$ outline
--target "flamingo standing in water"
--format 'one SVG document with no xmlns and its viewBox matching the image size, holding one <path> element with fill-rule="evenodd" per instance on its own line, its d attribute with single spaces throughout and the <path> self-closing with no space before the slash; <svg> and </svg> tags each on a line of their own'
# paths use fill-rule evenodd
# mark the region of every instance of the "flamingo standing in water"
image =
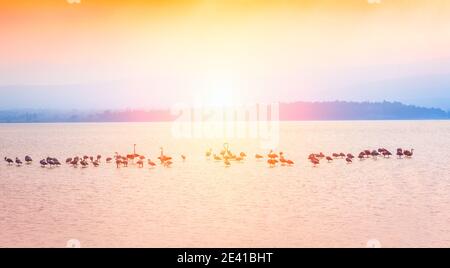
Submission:
<svg viewBox="0 0 450 268">
<path fill-rule="evenodd" d="M 225 167 L 230 167 L 231 165 L 230 160 L 229 162 L 228 158 L 225 158 L 224 161 Z"/>
<path fill-rule="evenodd" d="M 121 162 L 124 167 L 128 167 L 128 159 L 126 157 L 122 157 L 122 161 Z"/>
<path fill-rule="evenodd" d="M 205 155 L 207 158 L 211 158 L 210 157 L 212 153 L 212 149 L 210 148 L 206 151 Z"/>
<path fill-rule="evenodd" d="M 215 153 L 213 157 L 215 161 L 221 161 L 222 159 L 222 158 L 218 156 L 217 156 Z"/>
<path fill-rule="evenodd" d="M 185 155 L 181 155 L 182 160 L 185 161 L 186 160 L 186 156 Z"/>
<path fill-rule="evenodd" d="M 287 161 L 284 157 L 284 153 L 282 152 L 280 152 L 279 155 L 279 160 L 282 166 L 283 166 L 285 165 Z"/>
<path fill-rule="evenodd" d="M 115 160 L 116 166 L 118 169 L 122 163 L 122 158 L 120 156 L 116 156 L 116 162 Z"/>
<path fill-rule="evenodd" d="M 133 156 L 134 158 L 138 158 L 138 161 L 136 163 L 140 169 L 141 168 L 144 166 L 144 162 L 145 156 L 141 156 L 137 154 L 134 154 Z"/>
<path fill-rule="evenodd" d="M 82 168 L 87 168 L 89 164 L 86 160 L 82 160 L 80 163 Z"/>
<path fill-rule="evenodd" d="M 314 155 L 316 154 L 310 154 L 308 157 L 308 158 L 315 168 L 320 162 L 320 160 Z"/>
<path fill-rule="evenodd" d="M 137 163 L 139 168 L 142 168 L 144 166 L 144 162 L 143 159 L 139 159 L 136 163 Z"/>
<path fill-rule="evenodd" d="M 48 165 L 45 159 L 41 159 L 43 160 L 40 160 L 41 167 L 46 167 Z"/>
<path fill-rule="evenodd" d="M 397 153 L 396 153 L 398 157 L 398 158 L 402 158 L 402 157 L 404 154 L 402 149 L 400 148 L 398 148 L 397 151 Z"/>
<path fill-rule="evenodd" d="M 275 153 L 273 153 L 272 149 L 268 155 L 268 157 L 273 159 L 278 158 L 278 155 Z"/>
<path fill-rule="evenodd" d="M 16 156 L 15 162 L 17 166 L 21 166 L 23 164 L 21 160 L 17 157 Z"/>
<path fill-rule="evenodd" d="M 267 162 L 269 165 L 269 167 L 275 167 L 275 166 L 278 162 L 279 161 L 273 158 L 271 158 L 267 160 Z"/>
<path fill-rule="evenodd" d="M 6 157 L 4 159 L 8 164 L 9 165 L 10 165 L 15 162 L 11 159 Z"/>
<path fill-rule="evenodd" d="M 374 149 L 371 153 L 371 154 L 374 159 L 377 159 L 377 156 L 381 155 L 375 150 Z"/>
<path fill-rule="evenodd" d="M 385 149 L 382 153 L 383 157 L 388 158 L 393 154 L 389 151 Z"/>
<path fill-rule="evenodd" d="M 163 147 L 160 147 L 160 156 L 157 158 L 160 160 L 161 164 L 165 166 L 166 167 L 168 167 L 173 163 L 169 160 L 172 160 L 172 157 L 171 157 L 164 155 Z"/>
<path fill-rule="evenodd" d="M 403 154 L 407 157 L 410 158 L 413 156 L 414 149 L 409 150 L 411 151 L 407 150 L 404 150 Z"/>
<path fill-rule="evenodd" d="M 107 157 L 106 159 L 106 163 L 110 163 L 112 160 L 112 158 L 111 157 Z"/>
<path fill-rule="evenodd" d="M 358 157 L 360 160 L 364 160 L 365 156 L 365 153 L 364 152 L 360 152 L 358 156 Z"/>
<path fill-rule="evenodd" d="M 352 163 L 352 159 L 348 157 L 346 159 L 347 164 L 351 164 Z"/>
<path fill-rule="evenodd" d="M 255 158 L 258 159 L 258 160 L 263 158 L 263 156 L 258 154 L 255 154 Z"/>
<path fill-rule="evenodd" d="M 151 167 L 155 167 L 156 166 L 156 162 L 155 164 L 151 159 L 148 159 L 148 165 Z"/>
<path fill-rule="evenodd" d="M 311 158 L 310 160 L 312 163 L 315 168 L 319 163 L 320 165 L 320 161 L 318 159 L 314 157 L 315 158 Z"/>
<path fill-rule="evenodd" d="M 333 161 L 333 158 L 329 156 L 326 156 L 326 159 L 329 163 Z"/>
<path fill-rule="evenodd" d="M 27 164 L 31 164 L 33 160 L 32 159 L 31 157 L 27 155 L 26 157 L 25 155 L 25 160 Z"/>
</svg>

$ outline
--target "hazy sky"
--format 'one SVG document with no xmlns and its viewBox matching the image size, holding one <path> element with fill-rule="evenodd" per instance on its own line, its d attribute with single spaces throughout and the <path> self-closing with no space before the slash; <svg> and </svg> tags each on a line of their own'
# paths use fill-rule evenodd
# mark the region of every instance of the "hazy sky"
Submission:
<svg viewBox="0 0 450 268">
<path fill-rule="evenodd" d="M 381 0 L 380 4 L 373 0 L 166 0 L 153 1 L 85 0 L 71 4 L 66 0 L 0 0 L 0 108 L 73 108 L 166 107 L 178 102 L 190 102 L 197 99 L 213 103 L 261 101 L 326 100 L 397 100 L 409 103 L 450 109 L 450 0 Z"/>
</svg>

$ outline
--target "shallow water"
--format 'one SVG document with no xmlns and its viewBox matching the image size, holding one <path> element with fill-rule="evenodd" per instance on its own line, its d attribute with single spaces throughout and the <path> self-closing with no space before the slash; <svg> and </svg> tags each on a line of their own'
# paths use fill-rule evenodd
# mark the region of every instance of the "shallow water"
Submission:
<svg viewBox="0 0 450 268">
<path fill-rule="evenodd" d="M 375 239 L 384 247 L 450 247 L 450 148 L 450 121 L 355 121 L 351 122 L 281 122 L 279 150 L 283 150 L 288 157 L 296 162 L 294 166 L 269 168 L 264 161 L 256 161 L 252 156 L 256 153 L 266 154 L 254 140 L 230 139 L 230 150 L 247 152 L 250 157 L 243 163 L 232 163 L 231 167 L 225 168 L 223 163 L 205 159 L 204 152 L 210 146 L 217 151 L 221 149 L 223 140 L 183 140 L 171 138 L 171 123 L 63 124 L 0 124 L 0 157 L 32 156 L 36 162 L 21 167 L 7 166 L 3 160 L 0 164 L 0 247 L 65 247 L 69 239 L 78 239 L 83 247 L 346 247 L 365 247 L 370 239 Z M 175 159 L 172 168 L 139 168 L 132 166 L 117 169 L 115 165 L 102 163 L 101 167 L 75 168 L 64 165 L 58 168 L 40 168 L 38 159 L 53 155 L 61 160 L 76 155 L 94 155 L 113 156 L 114 152 L 131 153 L 133 143 L 137 144 L 137 152 L 156 160 L 160 146 Z M 365 148 L 376 149 L 383 146 L 393 151 L 398 147 L 415 149 L 413 159 L 385 159 L 358 161 L 348 165 L 343 159 L 329 164 L 323 161 L 316 169 L 305 159 L 310 152 L 349 152 L 356 154 Z M 188 159 L 183 163 L 179 154 L 185 154 Z"/>
</svg>

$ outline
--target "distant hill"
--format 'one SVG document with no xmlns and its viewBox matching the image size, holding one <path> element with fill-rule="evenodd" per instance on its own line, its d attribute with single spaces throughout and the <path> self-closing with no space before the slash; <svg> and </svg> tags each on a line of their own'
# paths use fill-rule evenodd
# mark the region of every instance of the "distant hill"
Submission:
<svg viewBox="0 0 450 268">
<path fill-rule="evenodd" d="M 336 101 L 334 102 L 304 102 L 280 103 L 280 120 L 285 121 L 316 120 L 430 120 L 434 119 L 441 120 L 450 119 L 450 112 L 435 108 L 428 108 L 411 105 L 406 105 L 399 102 L 354 102 Z M 75 111 L 39 110 L 0 110 L 0 123 L 16 123 L 61 122 L 147 122 L 170 121 L 175 120 L 177 116 L 172 115 L 169 110 L 115 110 L 93 111 Z"/>
<path fill-rule="evenodd" d="M 450 113 L 438 108 L 427 108 L 410 105 L 406 105 L 399 102 L 352 102 L 336 101 L 334 102 L 299 102 L 280 104 L 280 118 L 283 120 L 396 120 L 431 119 L 450 119 Z"/>
</svg>

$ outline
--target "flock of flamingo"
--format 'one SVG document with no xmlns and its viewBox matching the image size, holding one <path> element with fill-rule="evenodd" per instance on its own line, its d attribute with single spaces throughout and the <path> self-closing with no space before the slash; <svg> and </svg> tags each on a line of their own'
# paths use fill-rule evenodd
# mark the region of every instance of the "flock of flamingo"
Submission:
<svg viewBox="0 0 450 268">
<path fill-rule="evenodd" d="M 158 165 L 152 160 L 143 155 L 136 154 L 136 145 L 135 143 L 133 153 L 122 155 L 116 152 L 114 157 L 108 157 L 104 160 L 108 163 L 115 162 L 117 168 L 124 167 L 128 167 L 129 163 L 135 164 L 140 168 L 144 167 L 145 159 L 150 169 Z M 222 150 L 216 155 L 210 147 L 205 154 L 207 160 L 212 159 L 217 162 L 223 162 L 225 167 L 230 167 L 233 162 L 239 163 L 245 161 L 247 157 L 246 152 L 233 153 L 230 149 L 228 143 L 224 143 Z M 353 163 L 354 155 L 350 153 L 333 153 L 330 155 L 326 155 L 321 152 L 319 153 L 312 153 L 308 156 L 308 160 L 312 163 L 314 167 L 318 166 L 323 159 L 330 163 L 337 159 L 344 159 L 349 164 Z M 294 161 L 285 157 L 284 152 L 275 153 L 272 149 L 266 156 L 259 154 L 255 154 L 254 158 L 258 161 L 262 161 L 266 157 L 268 166 L 272 168 L 278 165 L 285 166 L 290 166 L 294 165 Z M 71 157 L 66 159 L 65 163 L 73 167 L 79 167 L 86 168 L 90 166 L 97 167 L 101 164 L 102 155 L 92 156 L 86 156 L 79 156 Z M 390 151 L 384 148 L 380 148 L 377 150 L 366 150 L 362 151 L 357 155 L 360 161 L 370 158 L 376 160 L 378 157 L 389 158 L 393 155 Z M 160 166 L 168 168 L 172 166 L 173 160 L 172 156 L 165 155 L 162 146 L 158 158 Z M 39 161 L 41 167 L 56 167 L 61 166 L 60 161 L 56 158 L 50 156 Z M 405 150 L 398 148 L 396 154 L 398 158 L 404 157 L 409 158 L 413 157 L 414 149 L 409 150 Z M 6 157 L 4 159 L 8 165 L 14 165 L 21 166 L 25 163 L 17 157 L 14 159 Z M 33 160 L 28 154 L 24 159 L 26 164 L 31 164 Z M 179 155 L 183 163 L 186 159 L 186 155 Z"/>
<path fill-rule="evenodd" d="M 325 159 L 330 163 L 335 159 L 345 159 L 348 165 L 349 164 L 353 163 L 354 155 L 350 153 L 344 154 L 346 153 L 334 153 L 330 156 L 325 156 L 321 151 L 318 155 L 313 153 L 308 156 L 308 160 L 315 166 L 320 165 L 320 160 Z M 366 159 L 371 158 L 375 160 L 380 156 L 384 158 L 389 158 L 393 155 L 390 151 L 385 148 L 380 148 L 377 150 L 367 150 L 361 151 L 358 155 L 358 159 L 361 161 Z M 397 148 L 396 156 L 400 159 L 404 156 L 408 158 L 412 158 L 415 149 L 408 150 L 404 150 L 401 148 Z"/>
</svg>

